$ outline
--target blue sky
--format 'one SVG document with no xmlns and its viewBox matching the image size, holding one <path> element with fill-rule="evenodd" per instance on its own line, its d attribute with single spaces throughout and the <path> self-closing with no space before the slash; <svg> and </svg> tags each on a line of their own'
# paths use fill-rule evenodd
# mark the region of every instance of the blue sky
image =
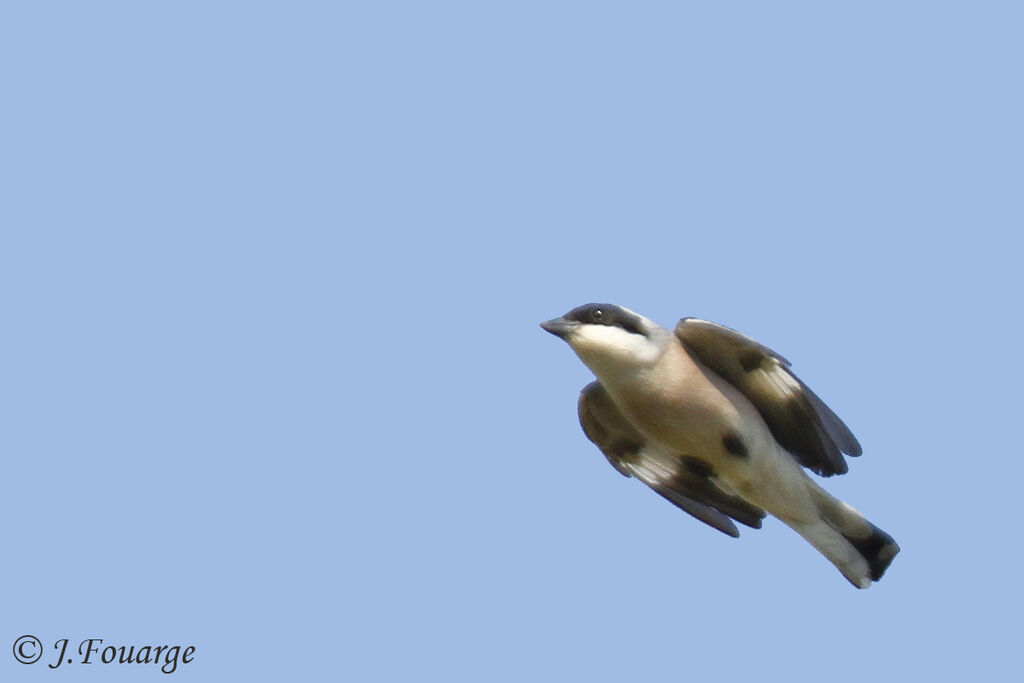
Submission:
<svg viewBox="0 0 1024 683">
<path fill-rule="evenodd" d="M 104 645 L 195 644 L 196 658 L 172 675 L 187 680 L 738 680 L 770 674 L 790 681 L 999 678 L 1015 671 L 1021 602 L 1017 484 L 1024 474 L 1018 433 L 1022 152 L 1020 8 L 1013 3 L 866 3 L 840 8 L 811 3 L 120 3 L 36 3 L 0 11 L 0 71 L 4 93 L 0 273 L 4 321 L 0 505 L 7 544 L 0 623 L 4 642 L 36 634 L 51 662 L 58 639 L 104 638 Z M 718 534 L 612 470 L 579 431 L 574 403 L 590 372 L 536 323 L 588 301 L 615 301 L 668 325 L 695 315 L 737 328 L 779 351 L 854 430 L 866 453 L 824 485 L 898 539 L 903 550 L 879 585 L 857 592 L 806 543 L 774 519 L 736 541 Z M 72 663 L 68 680 L 159 679 L 155 667 Z M 35 680 L 62 675 L 3 655 L 0 679 Z"/>
</svg>

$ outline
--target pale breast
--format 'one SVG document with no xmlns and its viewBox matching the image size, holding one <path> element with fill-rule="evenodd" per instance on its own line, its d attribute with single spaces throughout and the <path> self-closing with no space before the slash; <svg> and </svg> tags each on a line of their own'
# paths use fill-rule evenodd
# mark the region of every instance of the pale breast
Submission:
<svg viewBox="0 0 1024 683">
<path fill-rule="evenodd" d="M 693 360 L 679 344 L 665 353 L 659 363 L 619 386 L 608 388 L 619 407 L 642 433 L 673 451 L 698 457 L 716 458 L 723 449 L 739 457 L 746 447 L 744 441 L 757 435 L 749 434 L 745 426 L 750 420 L 751 412 L 760 420 L 752 406 L 730 385 L 706 368 Z"/>
</svg>

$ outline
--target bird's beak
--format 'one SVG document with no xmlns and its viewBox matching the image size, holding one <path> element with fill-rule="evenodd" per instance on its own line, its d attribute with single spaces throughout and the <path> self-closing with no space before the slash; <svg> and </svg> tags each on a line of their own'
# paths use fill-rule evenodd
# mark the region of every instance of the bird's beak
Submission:
<svg viewBox="0 0 1024 683">
<path fill-rule="evenodd" d="M 554 335 L 564 339 L 574 331 L 579 324 L 577 321 L 567 320 L 563 317 L 560 317 L 540 323 L 540 326 L 546 331 Z"/>
</svg>

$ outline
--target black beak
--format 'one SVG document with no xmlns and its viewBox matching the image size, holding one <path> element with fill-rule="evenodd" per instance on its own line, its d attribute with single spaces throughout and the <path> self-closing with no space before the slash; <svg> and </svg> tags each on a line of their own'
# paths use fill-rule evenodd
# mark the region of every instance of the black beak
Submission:
<svg viewBox="0 0 1024 683">
<path fill-rule="evenodd" d="M 568 320 L 562 317 L 560 317 L 540 323 L 540 325 L 545 331 L 564 339 L 580 324 L 576 321 Z"/>
</svg>

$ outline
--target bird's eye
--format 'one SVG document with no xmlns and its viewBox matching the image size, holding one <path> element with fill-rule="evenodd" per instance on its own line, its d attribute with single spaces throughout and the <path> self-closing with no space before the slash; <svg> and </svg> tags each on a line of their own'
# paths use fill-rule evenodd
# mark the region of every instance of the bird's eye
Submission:
<svg viewBox="0 0 1024 683">
<path fill-rule="evenodd" d="M 595 322 L 601 322 L 604 316 L 603 310 L 599 309 L 594 309 L 591 315 L 592 320 Z"/>
</svg>

